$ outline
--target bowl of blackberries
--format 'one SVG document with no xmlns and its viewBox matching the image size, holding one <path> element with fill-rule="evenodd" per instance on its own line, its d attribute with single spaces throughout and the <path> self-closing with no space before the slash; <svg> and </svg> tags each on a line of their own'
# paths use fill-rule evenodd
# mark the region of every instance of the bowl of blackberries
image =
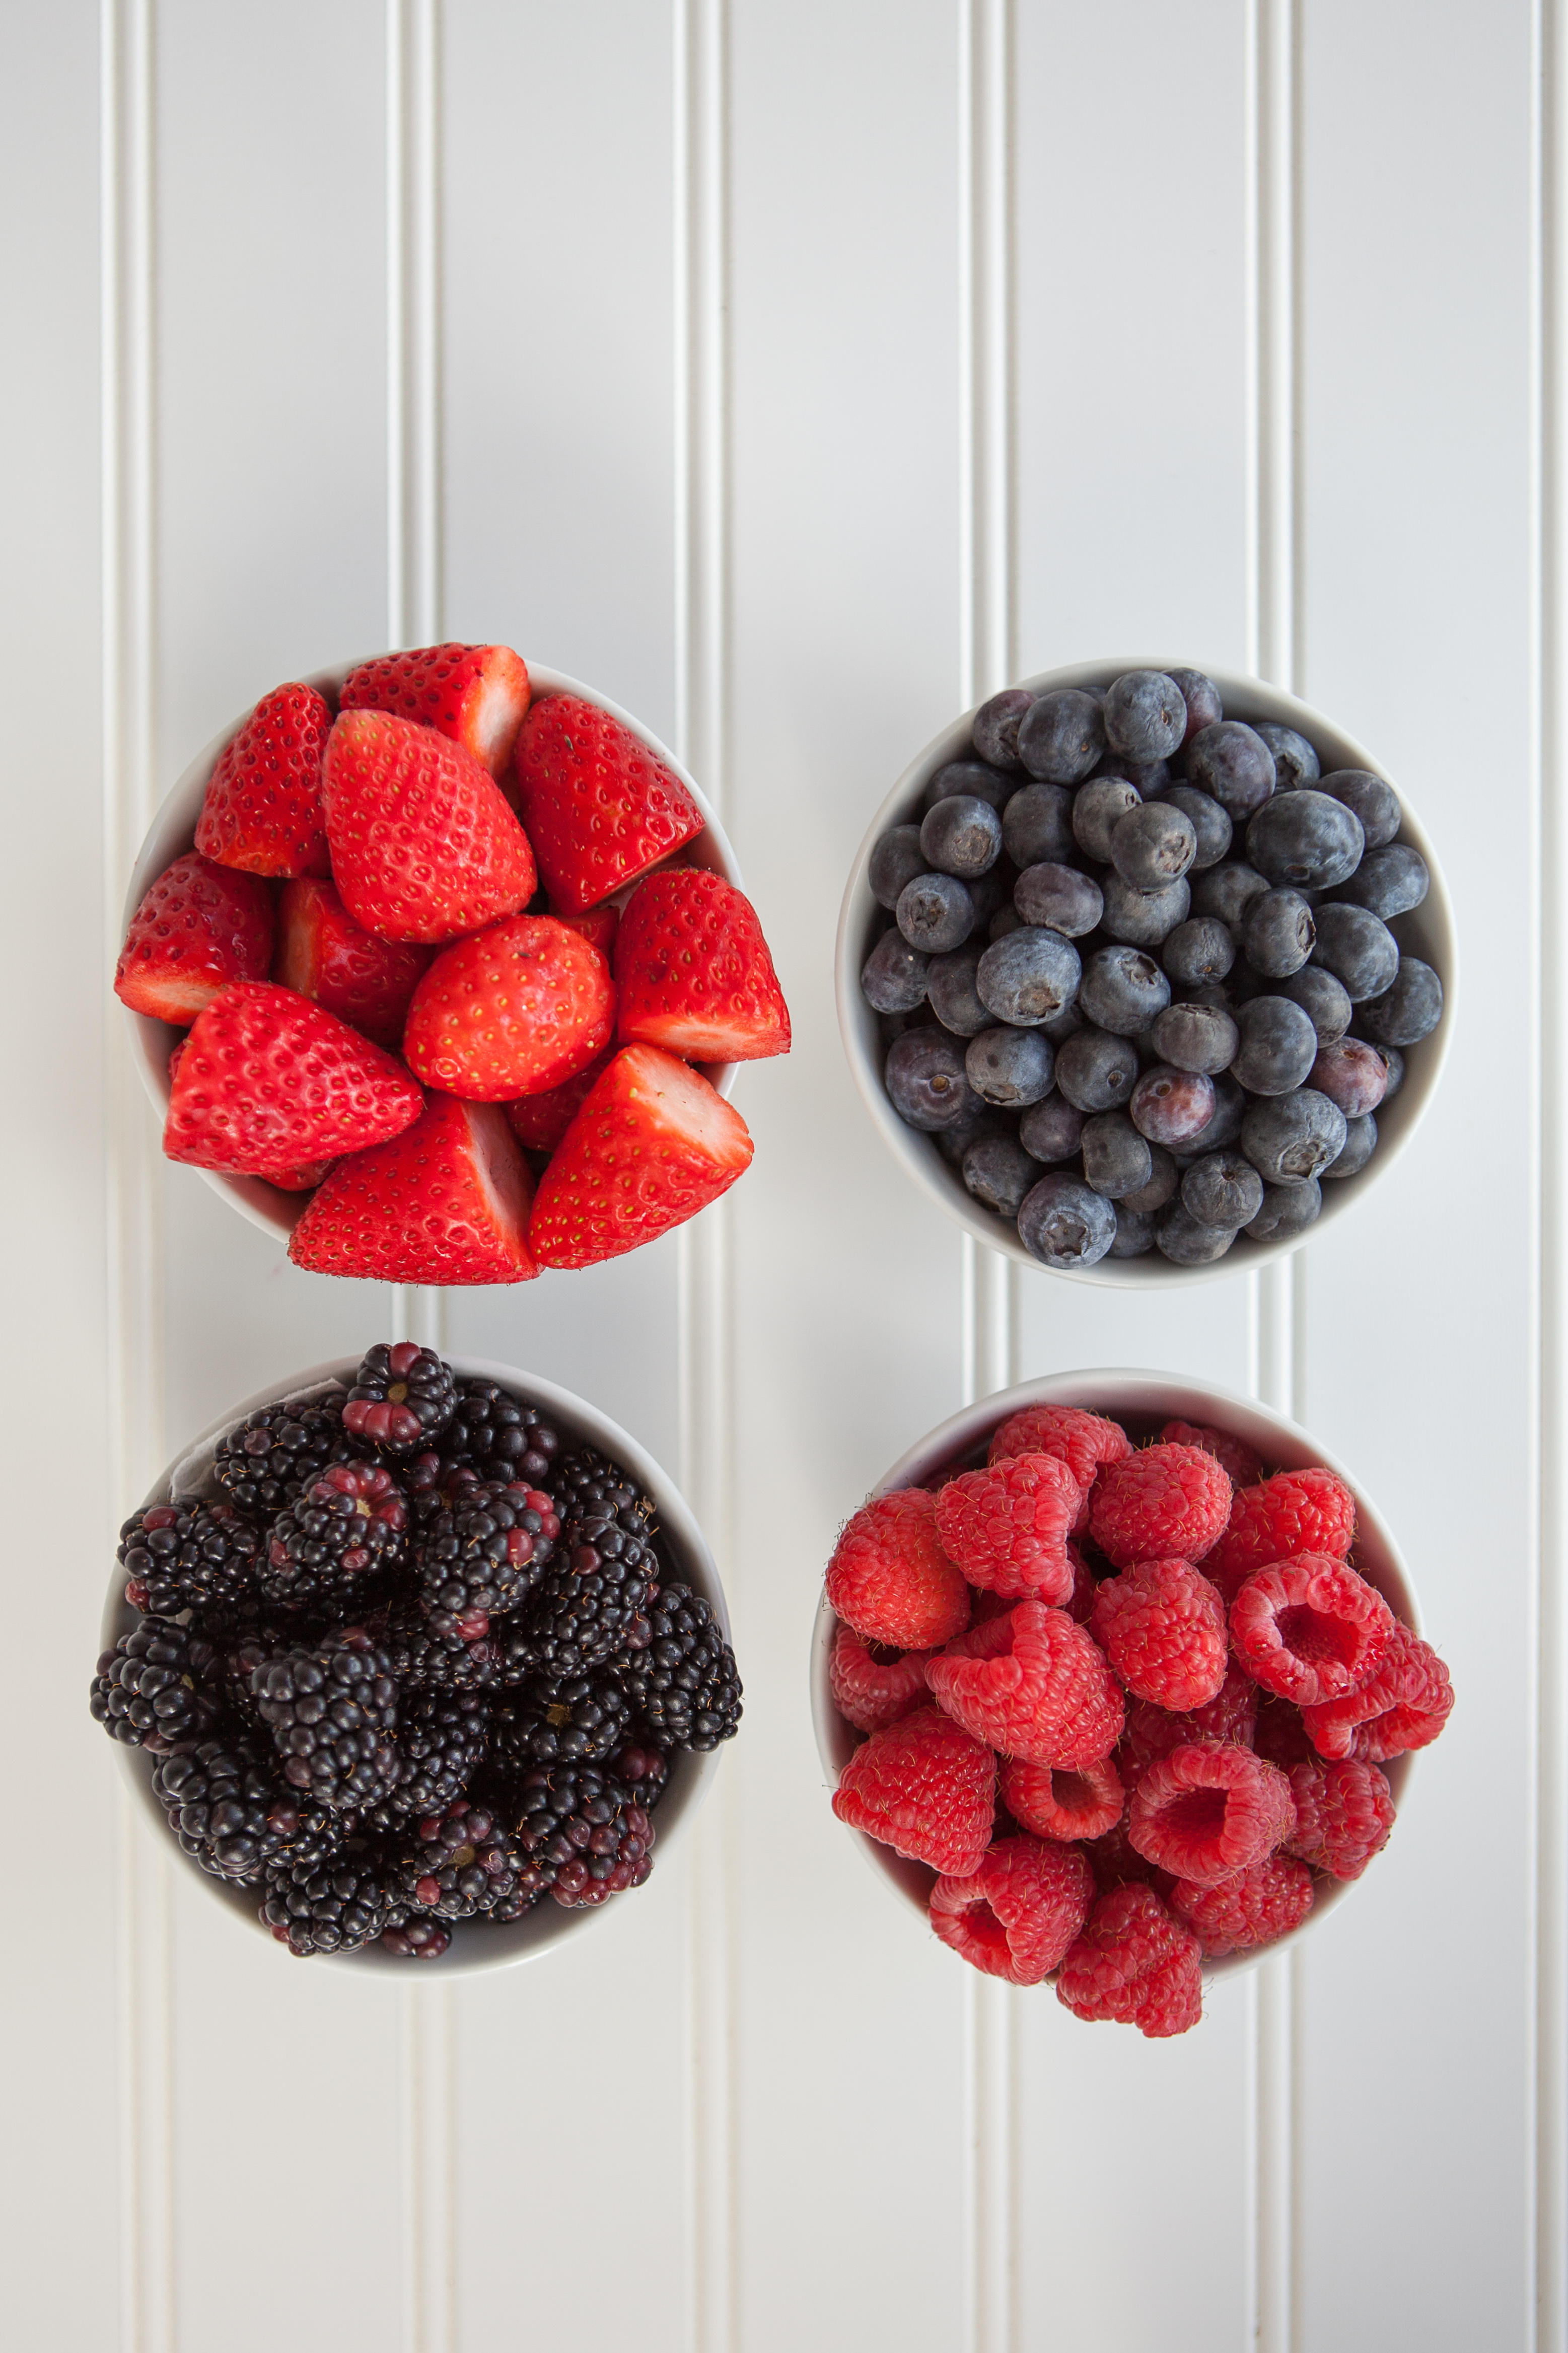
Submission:
<svg viewBox="0 0 1568 2353">
<path fill-rule="evenodd" d="M 91 1714 L 115 1741 L 136 1801 L 219 1900 L 294 1953 L 371 1968 L 424 1959 L 448 1975 L 533 1958 L 644 1883 L 702 1798 L 742 1709 L 722 1587 L 702 1534 L 673 1483 L 631 1437 L 589 1404 L 534 1375 L 401 1343 L 298 1375 L 237 1408 L 192 1443 L 122 1527 L 90 1697 Z"/>
<path fill-rule="evenodd" d="M 876 1123 L 904 1167 L 972 1234 L 1022 1262 L 1127 1288 L 1263 1264 L 1349 1208 L 1405 1148 L 1436 1086 L 1452 1027 L 1458 967 L 1450 902 L 1431 846 L 1408 802 L 1368 753 L 1319 712 L 1253 678 L 1110 660 L 1060 668 L 1002 691 L 942 732 L 904 772 L 867 833 L 845 892 L 836 961 L 840 1023 L 855 1077 Z"/>
</svg>

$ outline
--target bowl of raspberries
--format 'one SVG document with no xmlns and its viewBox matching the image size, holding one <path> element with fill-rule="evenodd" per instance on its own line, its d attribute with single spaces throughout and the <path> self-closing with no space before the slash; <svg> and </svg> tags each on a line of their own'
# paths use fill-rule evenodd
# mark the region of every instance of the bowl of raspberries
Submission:
<svg viewBox="0 0 1568 2353">
<path fill-rule="evenodd" d="M 1072 1373 L 1025 1385 L 970 1406 L 906 1454 L 840 1533 L 813 1632 L 812 1699 L 819 1755 L 835 1786 L 833 1811 L 944 1944 L 976 1968 L 1017 1986 L 1049 1986 L 1077 2017 L 1129 2023 L 1153 2038 L 1185 2032 L 1201 2019 L 1204 1979 L 1245 1968 L 1321 1920 L 1373 1860 L 1393 1832 L 1416 1752 L 1439 1736 L 1453 1704 L 1448 1671 L 1420 1632 L 1414 1593 L 1393 1535 L 1347 1473 L 1298 1428 L 1256 1403 L 1148 1372 Z"/>
<path fill-rule="evenodd" d="M 867 834 L 845 893 L 836 959 L 839 1020 L 855 1077 L 877 1124 L 904 1167 L 977 1238 L 1022 1262 L 1127 1288 L 1257 1265 L 1297 1247 L 1318 1221 L 1342 1214 L 1399 1155 L 1436 1086 L 1453 1022 L 1457 966 L 1451 905 L 1431 846 L 1409 805 L 1368 754 L 1321 713 L 1253 678 L 1106 660 L 1058 669 L 1001 692 L 947 729 L 906 769 Z"/>
<path fill-rule="evenodd" d="M 623 1254 L 692 1217 L 744 1173 L 753 1146 L 728 1096 L 736 1062 L 788 1051 L 790 1020 L 766 943 L 722 830 L 692 778 L 646 728 L 603 696 L 503 647 L 450 644 L 382 656 L 277 687 L 195 759 L 161 807 L 132 876 L 114 989 L 127 1011 L 168 1156 L 195 1167 L 304 1268 L 327 1274 L 437 1285 L 511 1282 Z"/>
<path fill-rule="evenodd" d="M 700 1531 L 670 1480 L 626 1432 L 583 1400 L 535 1376 L 400 1343 L 294 1377 L 236 1409 L 195 1440 L 122 1527 L 90 1708 L 115 1743 L 138 1806 L 161 1836 L 173 1836 L 212 1894 L 296 1954 L 377 1968 L 421 1958 L 451 1974 L 523 1962 L 582 1927 L 608 1901 L 641 1885 L 702 1799 L 742 1712 L 721 1580 Z"/>
</svg>

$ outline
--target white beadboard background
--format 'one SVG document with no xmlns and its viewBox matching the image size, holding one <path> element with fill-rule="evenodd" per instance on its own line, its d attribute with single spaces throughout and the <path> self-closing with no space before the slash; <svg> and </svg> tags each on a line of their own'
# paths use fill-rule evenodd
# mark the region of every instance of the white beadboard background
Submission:
<svg viewBox="0 0 1568 2353">
<path fill-rule="evenodd" d="M 1568 1264 L 1559 1229 L 1568 1120 L 1568 8 L 1563 0 L 5 0 L 0 10 L 0 739 L 6 768 L 5 1614 L 0 2275 L 12 2342 L 76 2353 L 273 2353 L 281 2343 L 455 2353 L 558 2342 L 587 2353 L 1567 2353 L 1564 2073 Z M 106 984 L 125 873 L 151 809 L 195 747 L 271 684 L 335 659 L 441 635 L 500 639 L 596 682 L 677 744 L 724 810 L 796 1016 L 795 1054 L 741 1075 L 757 1163 L 722 1210 L 627 1261 L 512 1291 L 401 1295 L 303 1276 L 157 1145 Z M 748 1715 L 697 1838 L 557 1959 L 455 1989 L 324 1974 L 240 1934 L 131 1819 L 84 1701 L 115 1526 L 172 1450 L 228 1399 L 397 1327 L 557 1377 L 619 1416 L 680 1476 L 716 1544 L 732 1601 Z M 1158 2046 L 971 1978 L 894 1905 L 832 1822 L 808 1728 L 805 1668 L 816 1586 L 837 1525 L 903 1445 L 971 1394 L 1023 1375 L 1117 1361 L 1194 1371 L 1284 1404 L 1354 1464 L 1398 1528 L 1460 1701 L 1387 1855 L 1319 1937 L 1220 1993 L 1198 2032 Z M 1468 992 L 1444 1090 L 1395 1179 L 1285 1271 L 1144 1301 L 1004 1270 L 900 1181 L 853 1097 L 831 1013 L 831 944 L 842 877 L 870 812 L 903 764 L 954 710 L 1022 670 L 1153 646 L 1288 682 L 1375 748 L 1431 824 L 1457 898 Z"/>
</svg>

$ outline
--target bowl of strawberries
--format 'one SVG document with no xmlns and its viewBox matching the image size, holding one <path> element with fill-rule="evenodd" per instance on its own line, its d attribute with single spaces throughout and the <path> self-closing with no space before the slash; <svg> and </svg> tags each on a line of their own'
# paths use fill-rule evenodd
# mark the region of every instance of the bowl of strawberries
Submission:
<svg viewBox="0 0 1568 2353">
<path fill-rule="evenodd" d="M 165 1155 L 195 1167 L 248 1219 L 286 1242 L 296 1264 L 321 1273 L 439 1285 L 511 1282 L 622 1254 L 683 1222 L 726 1191 L 751 1162 L 752 1138 L 727 1098 L 738 1062 L 788 1051 L 790 1020 L 767 945 L 722 829 L 692 777 L 637 720 L 576 680 L 525 663 L 510 647 L 452 644 L 378 657 L 277 687 L 193 761 L 159 809 L 132 875 L 115 988 L 131 1021 L 144 1082 L 163 1118 Z"/>
<path fill-rule="evenodd" d="M 1030 1382 L 970 1406 L 910 1450 L 844 1526 L 829 1564 L 813 1636 L 812 1701 L 818 1751 L 835 1787 L 833 1807 L 881 1874 L 962 1959 L 1014 1985 L 1047 1985 L 1079 2019 L 1126 2022 L 1158 2039 L 1198 2023 L 1205 1980 L 1245 1968 L 1324 1918 L 1389 1840 L 1416 1754 L 1441 1733 L 1454 1701 L 1447 1667 L 1421 1634 L 1413 1586 L 1393 1535 L 1351 1475 L 1300 1428 L 1252 1400 L 1150 1372 L 1095 1370 Z"/>
</svg>

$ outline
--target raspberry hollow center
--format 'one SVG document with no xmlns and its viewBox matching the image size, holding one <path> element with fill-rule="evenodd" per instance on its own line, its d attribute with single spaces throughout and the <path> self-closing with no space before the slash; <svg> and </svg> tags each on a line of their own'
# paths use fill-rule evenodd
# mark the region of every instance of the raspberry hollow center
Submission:
<svg viewBox="0 0 1568 2353">
<path fill-rule="evenodd" d="M 981 1899 L 964 1913 L 964 1926 L 968 1937 L 975 1945 L 994 1953 L 1005 1956 L 1010 1950 L 1006 1931 L 988 1902 Z"/>
<path fill-rule="evenodd" d="M 1280 1610 L 1276 1624 L 1281 1647 L 1305 1663 L 1314 1666 L 1328 1662 L 1350 1669 L 1358 1662 L 1363 1647 L 1363 1630 L 1343 1618 L 1321 1612 L 1305 1603 Z"/>
<path fill-rule="evenodd" d="M 1217 1841 L 1225 1827 L 1229 1792 L 1219 1788 L 1199 1788 L 1177 1796 L 1161 1810 L 1160 1819 L 1162 1832 L 1207 1847 Z"/>
</svg>

